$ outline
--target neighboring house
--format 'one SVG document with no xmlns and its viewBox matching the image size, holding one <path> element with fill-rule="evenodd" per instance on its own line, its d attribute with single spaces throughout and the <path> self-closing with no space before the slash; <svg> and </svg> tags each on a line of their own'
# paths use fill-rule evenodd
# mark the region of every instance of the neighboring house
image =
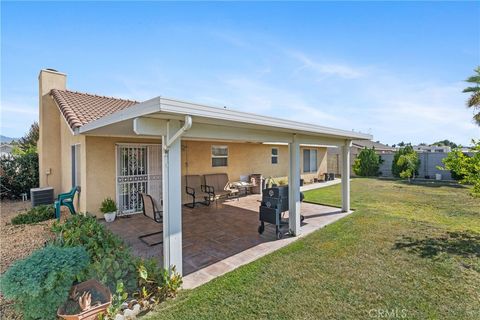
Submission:
<svg viewBox="0 0 480 320">
<path fill-rule="evenodd" d="M 354 162 L 360 151 L 366 147 L 370 149 L 375 148 L 376 153 L 380 155 L 387 154 L 391 154 L 395 152 L 396 148 L 377 142 L 369 140 L 353 140 L 351 148 L 351 159 L 350 157 L 351 166 L 353 166 Z M 342 154 L 341 149 L 337 147 L 328 147 L 327 156 L 328 161 L 327 166 L 327 171 L 334 173 L 341 176 L 341 172 Z M 353 169 L 351 174 L 354 175 Z"/>
<path fill-rule="evenodd" d="M 117 200 L 120 214 L 138 213 L 141 209 L 138 192 L 149 192 L 163 210 L 163 257 L 165 266 L 176 265 L 178 270 L 182 271 L 182 198 L 184 194 L 184 175 L 192 174 L 228 173 L 230 181 L 239 180 L 242 175 L 259 174 L 266 176 L 289 176 L 289 228 L 292 236 L 301 234 L 300 217 L 300 179 L 302 173 L 307 178 L 320 175 L 326 170 L 326 148 L 317 146 L 330 145 L 343 146 L 343 157 L 350 157 L 350 140 L 371 139 L 371 135 L 308 124 L 159 97 L 141 102 L 82 93 L 66 90 L 66 74 L 46 69 L 39 73 L 39 115 L 40 137 L 38 145 L 40 172 L 40 187 L 52 186 L 56 194 L 70 190 L 74 186 L 80 186 L 81 192 L 76 205 L 79 211 L 99 214 L 100 203 L 106 196 Z M 350 191 L 349 166 L 345 166 L 345 173 L 342 177 L 342 211 L 350 211 Z"/>
<path fill-rule="evenodd" d="M 451 151 L 451 147 L 449 146 L 433 146 L 420 145 L 416 146 L 413 146 L 413 148 L 416 152 L 420 153 L 424 152 L 428 152 L 433 153 L 431 152 L 447 153 Z"/>
<path fill-rule="evenodd" d="M 14 147 L 10 144 L 1 144 L 0 147 L 0 156 L 2 157 L 6 156 L 7 157 L 11 156 L 12 152 Z"/>
</svg>

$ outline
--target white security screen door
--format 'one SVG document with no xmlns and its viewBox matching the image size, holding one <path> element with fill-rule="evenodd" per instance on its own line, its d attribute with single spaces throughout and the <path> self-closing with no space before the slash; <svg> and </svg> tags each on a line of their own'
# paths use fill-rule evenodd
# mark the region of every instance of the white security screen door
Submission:
<svg viewBox="0 0 480 320">
<path fill-rule="evenodd" d="M 118 215 L 124 215 L 142 212 L 142 203 L 139 193 L 147 193 L 151 195 L 155 201 L 159 210 L 162 210 L 161 205 L 162 190 L 161 187 L 162 182 L 161 153 L 161 149 L 160 145 L 119 144 L 117 147 L 117 193 Z"/>
</svg>

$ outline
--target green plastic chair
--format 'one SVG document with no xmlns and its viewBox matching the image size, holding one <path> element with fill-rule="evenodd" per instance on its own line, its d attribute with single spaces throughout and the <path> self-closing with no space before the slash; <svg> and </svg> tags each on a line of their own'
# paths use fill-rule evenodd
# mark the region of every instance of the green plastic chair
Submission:
<svg viewBox="0 0 480 320">
<path fill-rule="evenodd" d="M 76 213 L 73 202 L 74 198 L 76 192 L 78 192 L 79 186 L 75 186 L 72 190 L 66 193 L 59 194 L 56 201 L 55 202 L 55 213 L 57 220 L 60 220 L 61 206 L 67 206 L 69 210 L 72 215 L 75 215 Z"/>
</svg>

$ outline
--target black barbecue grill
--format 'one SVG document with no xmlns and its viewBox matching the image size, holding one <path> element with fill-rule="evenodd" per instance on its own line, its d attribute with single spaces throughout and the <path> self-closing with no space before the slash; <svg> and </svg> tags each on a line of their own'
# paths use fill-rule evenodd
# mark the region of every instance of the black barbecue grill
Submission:
<svg viewBox="0 0 480 320">
<path fill-rule="evenodd" d="M 263 233 L 265 229 L 265 223 L 269 223 L 275 225 L 277 239 L 283 239 L 283 232 L 281 231 L 281 227 L 289 224 L 288 219 L 283 219 L 283 213 L 289 210 L 288 191 L 288 186 L 278 186 L 280 187 L 267 188 L 262 191 L 262 198 L 261 205 L 259 208 L 259 215 L 260 225 L 258 228 L 259 235 Z M 303 193 L 301 193 L 300 201 L 303 201 Z M 303 221 L 305 217 L 301 216 L 301 221 Z"/>
</svg>

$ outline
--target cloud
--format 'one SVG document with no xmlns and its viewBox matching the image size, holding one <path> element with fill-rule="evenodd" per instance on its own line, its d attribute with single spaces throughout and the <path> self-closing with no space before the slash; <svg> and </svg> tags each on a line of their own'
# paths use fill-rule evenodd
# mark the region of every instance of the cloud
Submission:
<svg viewBox="0 0 480 320">
<path fill-rule="evenodd" d="M 31 107 L 36 105 L 35 98 L 24 98 L 23 102 L 21 96 L 12 101 L 2 101 L 1 106 L 1 121 L 0 131 L 2 135 L 13 137 L 19 137 L 23 135 L 34 121 L 38 121 L 38 111 L 37 107 Z M 32 101 L 31 104 L 26 105 L 26 101 Z"/>
<path fill-rule="evenodd" d="M 322 77 L 329 76 L 334 76 L 346 79 L 354 79 L 362 77 L 365 75 L 365 69 L 363 69 L 345 64 L 331 63 L 321 63 L 316 61 L 309 57 L 305 54 L 301 52 L 296 51 L 292 51 L 287 53 L 303 65 L 297 69 L 296 72 L 303 70 L 309 70 L 314 72 Z"/>
</svg>

